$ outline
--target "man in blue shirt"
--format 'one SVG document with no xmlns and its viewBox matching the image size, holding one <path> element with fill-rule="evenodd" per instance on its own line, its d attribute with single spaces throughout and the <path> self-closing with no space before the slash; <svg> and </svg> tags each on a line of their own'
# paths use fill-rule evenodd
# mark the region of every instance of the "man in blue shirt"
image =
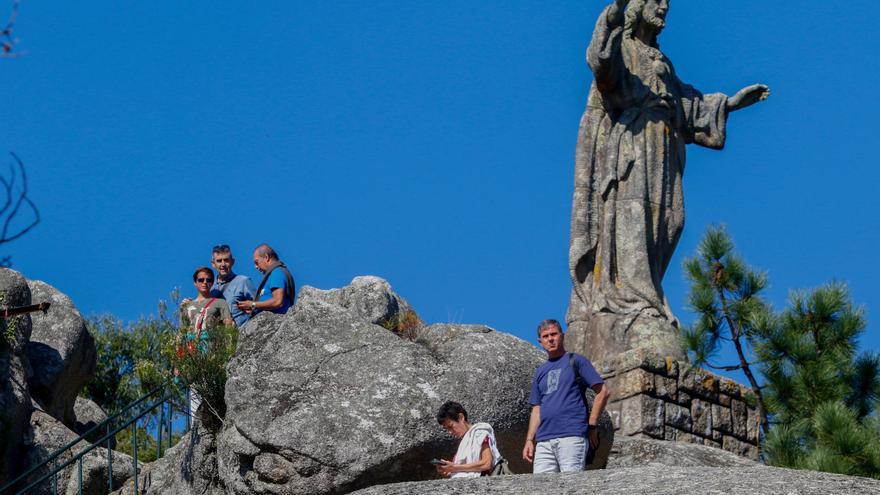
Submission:
<svg viewBox="0 0 880 495">
<path fill-rule="evenodd" d="M 609 391 L 589 360 L 579 354 L 567 353 L 564 347 L 564 335 L 558 321 L 552 319 L 541 322 L 538 328 L 539 341 L 548 355 L 548 361 L 536 369 L 530 399 L 532 406 L 527 436 L 522 455 L 524 460 L 533 463 L 533 473 L 580 471 L 584 470 L 589 436 L 589 446 L 594 449 L 598 444 L 598 430 L 596 426 L 608 400 Z M 586 405 L 575 372 L 580 376 L 583 382 L 597 393 L 588 419 Z"/>
<path fill-rule="evenodd" d="M 262 244 L 255 249 L 253 256 L 255 267 L 265 275 L 256 292 L 255 301 L 245 301 L 237 303 L 238 308 L 252 315 L 260 311 L 269 311 L 279 314 L 284 314 L 294 304 L 295 290 L 295 282 L 290 272 L 274 250 L 268 244 Z"/>
<path fill-rule="evenodd" d="M 237 302 L 250 300 L 254 298 L 255 288 L 249 278 L 243 275 L 235 274 L 232 270 L 235 260 L 228 245 L 223 244 L 215 246 L 212 250 L 212 264 L 218 275 L 211 289 L 211 296 L 225 299 L 236 326 L 241 327 L 251 316 L 237 306 Z"/>
</svg>

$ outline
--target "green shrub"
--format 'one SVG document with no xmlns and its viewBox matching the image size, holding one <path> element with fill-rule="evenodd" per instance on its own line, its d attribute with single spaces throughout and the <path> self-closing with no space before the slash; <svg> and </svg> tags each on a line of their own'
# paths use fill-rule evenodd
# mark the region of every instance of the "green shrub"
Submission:
<svg viewBox="0 0 880 495">
<path fill-rule="evenodd" d="M 205 329 L 208 338 L 200 343 L 186 341 L 179 336 L 167 349 L 172 355 L 172 363 L 179 379 L 197 393 L 202 399 L 199 415 L 206 427 L 213 431 L 217 431 L 225 416 L 226 406 L 224 398 L 227 375 L 225 368 L 227 363 L 235 351 L 239 332 L 235 326 L 218 325 Z M 181 333 L 186 331 L 182 328 Z"/>
</svg>

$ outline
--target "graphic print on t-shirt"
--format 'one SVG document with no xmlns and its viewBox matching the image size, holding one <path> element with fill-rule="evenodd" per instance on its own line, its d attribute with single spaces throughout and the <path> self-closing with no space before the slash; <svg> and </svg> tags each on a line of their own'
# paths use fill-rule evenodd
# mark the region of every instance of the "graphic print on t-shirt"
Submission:
<svg viewBox="0 0 880 495">
<path fill-rule="evenodd" d="M 547 389 L 545 394 L 549 394 L 554 392 L 558 389 L 560 379 L 561 371 L 560 369 L 555 369 L 548 372 L 547 379 Z"/>
</svg>

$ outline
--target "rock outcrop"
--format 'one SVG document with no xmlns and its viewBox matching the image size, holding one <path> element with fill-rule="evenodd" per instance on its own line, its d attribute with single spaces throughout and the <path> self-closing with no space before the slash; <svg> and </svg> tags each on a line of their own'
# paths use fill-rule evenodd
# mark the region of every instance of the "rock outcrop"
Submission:
<svg viewBox="0 0 880 495">
<path fill-rule="evenodd" d="M 30 417 L 32 401 L 27 386 L 27 373 L 28 367 L 25 349 L 31 333 L 31 319 L 27 314 L 7 319 L 0 318 L 0 485 L 4 484 L 12 478 L 19 468 L 20 460 L 20 439 L 24 436 Z M 17 272 L 7 269 L 0 269 L 0 307 L 15 307 L 31 304 L 31 296 L 26 279 Z"/>
<path fill-rule="evenodd" d="M 96 404 L 77 398 L 78 393 L 95 372 L 96 352 L 94 341 L 87 329 L 83 319 L 69 298 L 44 282 L 28 281 L 17 272 L 0 268 L 0 307 L 26 306 L 34 302 L 48 302 L 52 305 L 46 313 L 36 313 L 0 319 L 2 334 L 0 345 L 0 467 L 0 487 L 35 465 L 43 463 L 52 453 L 76 440 L 80 433 L 107 418 Z M 84 456 L 82 462 L 83 493 L 91 494 L 106 493 L 108 489 L 108 450 L 99 446 Z M 58 473 L 56 485 L 62 493 L 79 493 L 79 465 L 74 464 Z M 131 457 L 120 453 L 113 453 L 113 480 L 119 486 L 133 471 Z M 82 442 L 57 459 L 60 466 L 89 446 L 88 442 Z M 27 493 L 48 493 L 53 485 L 49 481 Z M 32 476 L 16 489 L 43 475 L 44 471 Z"/>
<path fill-rule="evenodd" d="M 404 305 L 381 278 L 357 278 L 352 286 L 332 292 L 303 287 L 295 308 L 286 315 L 261 314 L 242 328 L 237 352 L 228 366 L 226 425 L 218 438 L 219 475 L 230 493 L 325 493 L 343 491 L 383 482 L 430 478 L 436 474 L 427 461 L 439 455 L 452 455 L 455 442 L 436 425 L 435 412 L 446 399 L 464 403 L 471 418 L 494 424 L 502 453 L 513 462 L 518 459 L 528 419 L 527 394 L 535 367 L 544 360 L 539 349 L 513 336 L 477 325 L 435 325 L 419 329 L 416 341 L 405 340 L 375 323 L 394 318 Z"/>
<path fill-rule="evenodd" d="M 218 477 L 216 453 L 216 439 L 197 421 L 191 430 L 158 461 L 139 467 L 138 480 L 138 494 L 186 495 L 197 494 L 206 495 L 223 495 L 224 491 Z M 113 493 L 119 495 L 135 495 L 134 478 L 130 478 L 121 488 Z"/>
<path fill-rule="evenodd" d="M 601 493 L 605 495 L 654 494 L 680 494 L 689 493 L 746 495 L 779 494 L 793 495 L 860 494 L 880 492 L 880 481 L 866 478 L 853 477 L 812 471 L 801 471 L 761 466 L 734 468 L 704 467 L 678 467 L 655 464 L 646 466 L 562 474 L 500 476 L 455 480 L 444 480 L 376 486 L 354 492 L 358 495 L 438 495 L 539 493 L 545 495 L 590 495 Z"/>
<path fill-rule="evenodd" d="M 758 463 L 736 454 L 708 446 L 640 438 L 624 437 L 616 437 L 609 459 L 607 469 L 616 469 L 637 467 L 657 464 L 676 467 L 720 467 L 731 468 L 756 467 Z"/>
<path fill-rule="evenodd" d="M 74 406 L 77 394 L 94 375 L 96 367 L 96 352 L 94 340 L 87 328 L 84 320 L 69 298 L 46 282 L 30 280 L 29 284 L 33 302 L 51 302 L 50 311 L 32 314 L 33 329 L 26 349 L 33 373 L 28 382 L 31 393 L 47 413 L 60 420 L 70 428 L 74 428 L 76 421 Z"/>
<path fill-rule="evenodd" d="M 352 313 L 355 318 L 377 325 L 386 325 L 400 315 L 411 309 L 408 303 L 394 291 L 386 280 L 375 276 L 359 276 L 354 278 L 348 286 L 336 289 L 322 290 L 306 286 L 300 292 L 300 296 L 322 300 L 333 305 L 338 306 Z"/>
<path fill-rule="evenodd" d="M 86 438 L 92 441 L 100 440 L 107 431 L 99 430 L 92 431 L 92 428 L 102 423 L 107 419 L 107 415 L 99 405 L 88 399 L 77 396 L 75 402 L 74 406 L 75 426 L 73 430 L 80 435 L 91 432 Z M 111 439 L 111 446 L 115 446 L 115 439 Z"/>
</svg>

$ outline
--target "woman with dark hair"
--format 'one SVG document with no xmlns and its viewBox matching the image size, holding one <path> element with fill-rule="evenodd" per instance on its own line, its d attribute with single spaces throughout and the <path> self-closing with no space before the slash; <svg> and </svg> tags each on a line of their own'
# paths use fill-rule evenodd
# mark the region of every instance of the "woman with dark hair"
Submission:
<svg viewBox="0 0 880 495">
<path fill-rule="evenodd" d="M 207 337 L 206 328 L 218 325 L 225 325 L 230 326 L 234 325 L 228 306 L 223 298 L 219 299 L 211 296 L 211 291 L 214 281 L 214 273 L 212 269 L 204 266 L 196 269 L 193 275 L 193 282 L 198 294 L 194 300 L 186 300 L 181 306 L 181 327 L 187 329 L 187 340 L 191 342 L 198 342 L 199 347 Z"/>
<path fill-rule="evenodd" d="M 214 273 L 209 267 L 198 267 L 193 275 L 193 283 L 199 295 L 193 300 L 185 300 L 180 307 L 181 328 L 177 343 L 177 351 L 178 357 L 199 352 L 208 352 L 208 329 L 220 326 L 234 326 L 234 321 L 231 316 L 228 306 L 223 298 L 219 299 L 211 296 L 211 291 L 214 281 Z M 190 398 L 189 403 L 190 415 L 194 415 L 202 401 L 194 390 L 190 390 Z"/>
<path fill-rule="evenodd" d="M 494 432 L 491 426 L 486 423 L 470 423 L 465 409 L 458 402 L 448 401 L 441 406 L 437 414 L 437 420 L 441 427 L 453 436 L 461 439 L 455 456 L 452 461 L 441 459 L 436 469 L 441 475 L 452 478 L 478 477 L 484 475 L 509 474 L 506 463 L 497 448 Z"/>
</svg>

